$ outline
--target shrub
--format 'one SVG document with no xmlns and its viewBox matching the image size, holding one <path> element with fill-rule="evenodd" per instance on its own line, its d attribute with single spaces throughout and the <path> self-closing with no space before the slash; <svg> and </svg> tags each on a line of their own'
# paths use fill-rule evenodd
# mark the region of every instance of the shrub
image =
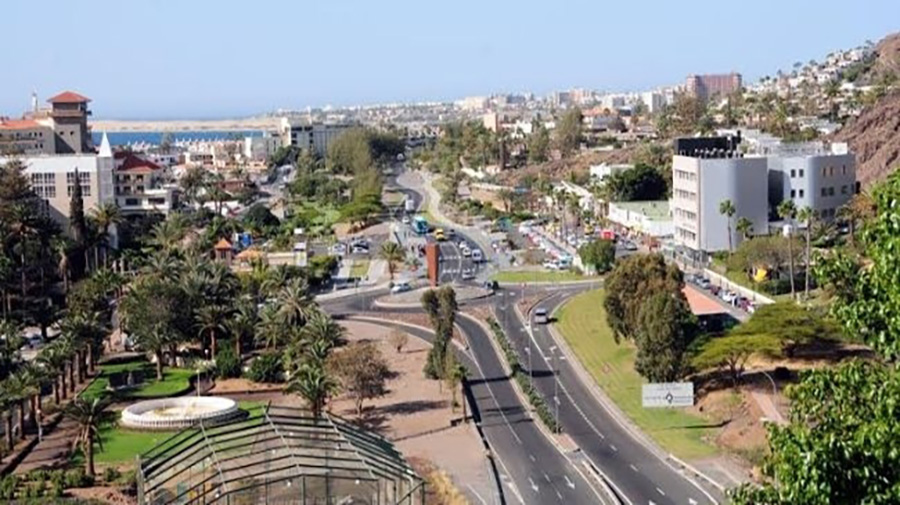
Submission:
<svg viewBox="0 0 900 505">
<path fill-rule="evenodd" d="M 259 383 L 279 383 L 283 381 L 282 376 L 283 367 L 281 355 L 276 353 L 267 353 L 261 355 L 254 359 L 246 375 L 249 380 Z"/>
<path fill-rule="evenodd" d="M 15 497 L 16 489 L 18 485 L 18 479 L 16 475 L 11 474 L 7 475 L 0 480 L 0 499 L 8 500 L 12 501 Z"/>
<path fill-rule="evenodd" d="M 93 477 L 87 476 L 85 473 L 83 468 L 77 468 L 65 472 L 65 488 L 78 488 L 89 487 L 93 485 L 94 481 Z"/>
<path fill-rule="evenodd" d="M 241 363 L 239 359 L 235 354 L 231 345 L 224 344 L 218 351 L 215 358 L 216 373 L 219 378 L 233 378 L 240 377 L 241 373 Z"/>
<path fill-rule="evenodd" d="M 116 481 L 120 478 L 121 474 L 117 468 L 113 467 L 107 467 L 104 471 L 104 478 L 103 480 L 107 483 L 112 483 Z"/>
</svg>

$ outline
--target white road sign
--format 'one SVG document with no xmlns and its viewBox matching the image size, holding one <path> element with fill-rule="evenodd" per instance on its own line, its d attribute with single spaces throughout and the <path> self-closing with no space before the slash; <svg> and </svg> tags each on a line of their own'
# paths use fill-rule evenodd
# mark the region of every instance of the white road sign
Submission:
<svg viewBox="0 0 900 505">
<path fill-rule="evenodd" d="M 658 383 L 644 384 L 642 388 L 642 405 L 646 408 L 656 408 L 689 407 L 694 405 L 694 388 L 692 382 L 682 382 L 680 383 Z"/>
</svg>

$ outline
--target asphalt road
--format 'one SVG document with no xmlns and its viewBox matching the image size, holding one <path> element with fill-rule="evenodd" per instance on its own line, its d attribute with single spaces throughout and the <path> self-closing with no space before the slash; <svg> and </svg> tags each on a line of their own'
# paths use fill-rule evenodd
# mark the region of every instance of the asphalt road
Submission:
<svg viewBox="0 0 900 505">
<path fill-rule="evenodd" d="M 469 316 L 459 315 L 456 322 L 465 335 L 469 346 L 468 352 L 458 352 L 460 359 L 470 372 L 470 394 L 476 406 L 472 416 L 480 425 L 497 461 L 506 504 L 587 504 L 606 503 L 585 477 L 576 457 L 564 454 L 540 431 L 517 395 L 484 328 Z M 322 302 L 323 308 L 337 317 L 352 317 L 362 311 L 380 311 L 370 304 L 372 297 L 385 293 L 373 293 L 369 298 L 353 297 Z M 428 341 L 434 340 L 430 331 L 385 322 L 385 326 L 400 326 L 410 333 Z"/>
<path fill-rule="evenodd" d="M 516 348 L 523 366 L 527 370 L 532 367 L 535 386 L 554 409 L 558 397 L 559 420 L 564 431 L 569 434 L 591 462 L 605 474 L 626 503 L 663 505 L 667 504 L 694 505 L 715 503 L 706 494 L 635 439 L 595 398 L 575 373 L 572 366 L 558 350 L 553 350 L 556 344 L 546 325 L 533 324 L 533 337 L 513 310 L 512 303 L 523 294 L 515 290 L 505 290 L 506 295 L 495 301 L 499 321 Z M 571 295 L 573 291 L 556 291 L 538 305 L 551 313 Z"/>
</svg>

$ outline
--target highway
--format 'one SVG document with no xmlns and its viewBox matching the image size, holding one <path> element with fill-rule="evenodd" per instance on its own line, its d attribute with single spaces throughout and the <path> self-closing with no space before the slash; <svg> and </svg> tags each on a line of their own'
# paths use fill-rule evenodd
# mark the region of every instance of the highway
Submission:
<svg viewBox="0 0 900 505">
<path fill-rule="evenodd" d="M 625 503 L 640 504 L 685 504 L 694 505 L 715 503 L 707 494 L 673 468 L 659 458 L 641 443 L 614 418 L 594 396 L 576 374 L 571 365 L 559 351 L 547 325 L 534 324 L 531 333 L 511 307 L 515 299 L 523 294 L 519 291 L 505 291 L 512 295 L 495 301 L 499 321 L 516 348 L 523 366 L 527 369 L 532 363 L 535 386 L 547 400 L 550 407 L 555 408 L 554 396 L 558 398 L 559 418 L 563 431 L 569 434 L 590 461 L 608 477 Z M 571 290 L 553 292 L 538 305 L 551 313 L 575 292 Z"/>
</svg>

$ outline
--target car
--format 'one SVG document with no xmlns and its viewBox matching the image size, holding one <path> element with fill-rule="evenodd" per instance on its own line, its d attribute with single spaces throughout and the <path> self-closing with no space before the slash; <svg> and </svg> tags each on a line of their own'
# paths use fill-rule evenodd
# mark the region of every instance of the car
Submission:
<svg viewBox="0 0 900 505">
<path fill-rule="evenodd" d="M 475 274 L 473 270 L 471 269 L 466 269 L 462 270 L 461 275 L 462 280 L 471 280 L 475 278 Z"/>
<path fill-rule="evenodd" d="M 408 281 L 398 281 L 392 286 L 390 290 L 391 294 L 397 294 L 412 290 L 410 285 L 409 285 Z"/>
<path fill-rule="evenodd" d="M 630 241 L 623 241 L 622 245 L 625 250 L 630 251 L 637 251 L 638 249 L 637 245 Z"/>
<path fill-rule="evenodd" d="M 480 262 L 484 260 L 483 254 L 482 253 L 480 249 L 473 249 L 471 253 L 472 260 L 476 262 Z"/>
<path fill-rule="evenodd" d="M 470 257 L 472 253 L 470 248 L 469 248 L 466 246 L 460 248 L 461 254 L 462 252 L 463 257 Z"/>
<path fill-rule="evenodd" d="M 411 223 L 410 219 L 408 215 L 404 215 L 401 220 L 402 224 L 407 225 Z"/>
<path fill-rule="evenodd" d="M 455 236 L 456 234 L 454 229 L 447 229 L 446 231 L 446 235 L 451 238 Z"/>
<path fill-rule="evenodd" d="M 347 246 L 343 243 L 339 242 L 332 246 L 332 254 L 339 256 L 341 256 L 346 255 L 347 251 Z"/>
<path fill-rule="evenodd" d="M 544 263 L 543 262 L 543 267 L 550 270 L 559 270 L 559 265 L 557 262 L 553 261 L 548 261 Z"/>
<path fill-rule="evenodd" d="M 351 254 L 361 254 L 365 255 L 369 254 L 370 251 L 368 246 L 366 245 L 358 244 L 351 247 Z"/>
<path fill-rule="evenodd" d="M 499 283 L 495 280 L 488 280 L 483 283 L 483 287 L 492 291 L 495 291 L 499 289 Z"/>
<path fill-rule="evenodd" d="M 435 240 L 440 241 L 445 241 L 446 239 L 445 233 L 443 229 L 439 228 L 435 230 L 434 235 Z"/>
<path fill-rule="evenodd" d="M 468 248 L 468 245 L 466 241 L 464 240 L 463 240 L 458 243 L 458 247 L 462 249 L 463 248 Z"/>
<path fill-rule="evenodd" d="M 534 323 L 539 324 L 545 324 L 549 323 L 549 316 L 546 308 L 537 307 L 534 312 Z"/>
<path fill-rule="evenodd" d="M 699 287 L 706 290 L 710 289 L 711 285 L 711 282 L 706 278 L 702 277 L 698 277 L 696 280 L 695 284 Z"/>
<path fill-rule="evenodd" d="M 737 299 L 738 295 L 732 291 L 725 291 L 725 292 L 721 297 L 724 302 L 731 304 Z"/>
</svg>

